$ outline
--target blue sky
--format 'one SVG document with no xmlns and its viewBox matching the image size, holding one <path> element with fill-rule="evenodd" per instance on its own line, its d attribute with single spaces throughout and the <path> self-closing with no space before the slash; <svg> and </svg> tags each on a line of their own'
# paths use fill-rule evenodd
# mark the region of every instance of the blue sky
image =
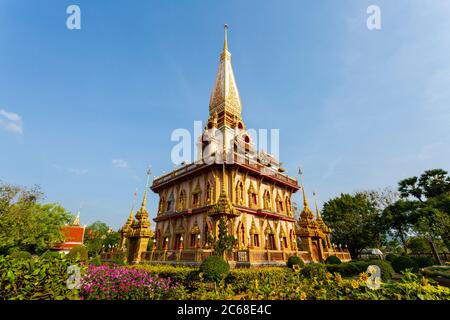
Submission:
<svg viewBox="0 0 450 320">
<path fill-rule="evenodd" d="M 27 186 L 39 184 L 47 196 L 46 201 L 59 202 L 73 212 L 82 207 L 82 224 L 102 219 L 117 229 L 125 220 L 130 209 L 134 191 L 137 187 L 141 199 L 147 165 L 151 165 L 155 176 L 172 169 L 170 153 L 174 143 L 169 138 L 175 128 L 193 129 L 193 120 L 207 120 L 209 99 L 223 42 L 223 23 L 230 24 L 229 43 L 235 75 L 242 99 L 244 120 L 249 128 L 280 128 L 280 156 L 290 174 L 295 175 L 298 164 L 302 164 L 307 192 L 317 191 L 321 203 L 343 192 L 396 186 L 399 180 L 432 168 L 450 168 L 450 2 L 444 0 L 352 1 L 126 1 L 0 0 L 0 181 Z M 381 8 L 382 30 L 369 31 L 366 26 L 367 6 L 375 4 Z M 66 9 L 71 3 L 81 7 L 81 30 L 68 30 Z M 148 204 L 151 216 L 155 215 L 157 196 L 152 193 Z M 300 202 L 300 193 L 293 200 Z"/>
</svg>

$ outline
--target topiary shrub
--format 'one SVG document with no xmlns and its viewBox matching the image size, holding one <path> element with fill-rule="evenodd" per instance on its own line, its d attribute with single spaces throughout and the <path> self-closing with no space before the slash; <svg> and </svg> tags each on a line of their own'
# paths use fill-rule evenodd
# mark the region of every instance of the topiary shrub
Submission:
<svg viewBox="0 0 450 320">
<path fill-rule="evenodd" d="M 306 264 L 300 271 L 300 274 L 305 277 L 312 278 L 325 279 L 326 277 L 327 269 L 324 264 L 314 263 L 308 263 L 310 264 Z"/>
<path fill-rule="evenodd" d="M 362 260 L 360 261 L 354 261 L 343 263 L 339 265 L 334 264 L 330 264 L 324 265 L 329 272 L 334 273 L 338 273 L 345 277 L 349 277 L 356 276 L 364 272 L 366 272 L 369 265 L 376 265 L 380 268 L 382 280 L 386 280 L 391 279 L 394 271 L 391 265 L 388 261 L 376 260 Z"/>
<path fill-rule="evenodd" d="M 16 251 L 12 253 L 8 256 L 12 259 L 19 260 L 28 260 L 32 258 L 32 254 L 26 251 Z"/>
<path fill-rule="evenodd" d="M 304 267 L 304 262 L 300 257 L 296 256 L 290 256 L 287 261 L 287 267 L 288 267 L 292 269 L 294 265 L 297 265 L 301 267 L 301 268 Z"/>
<path fill-rule="evenodd" d="M 419 268 L 423 268 L 431 266 L 435 264 L 435 260 L 431 257 L 427 256 L 422 256 L 424 257 L 413 257 L 413 259 L 416 263 L 418 267 Z"/>
<path fill-rule="evenodd" d="M 66 256 L 66 257 L 68 260 L 77 261 L 88 261 L 88 251 L 85 246 L 81 245 L 80 245 L 72 248 Z"/>
<path fill-rule="evenodd" d="M 395 272 L 400 273 L 405 270 L 408 269 L 412 269 L 413 273 L 418 271 L 418 266 L 417 264 L 411 257 L 407 256 L 398 256 L 393 259 L 391 263 L 393 268 Z"/>
<path fill-rule="evenodd" d="M 211 281 L 219 281 L 227 277 L 230 271 L 229 264 L 220 256 L 209 256 L 204 260 L 200 266 L 200 272 L 202 272 L 205 279 Z"/>
<path fill-rule="evenodd" d="M 377 265 L 380 269 L 381 274 L 381 278 L 384 280 L 388 280 L 393 278 L 392 277 L 394 273 L 394 271 L 390 262 L 389 261 L 377 260 L 370 260 L 372 261 L 368 261 L 368 265 L 366 266 L 373 265 Z"/>
<path fill-rule="evenodd" d="M 386 261 L 392 262 L 392 260 L 396 257 L 398 256 L 392 253 L 390 253 L 386 255 L 385 258 Z"/>
<path fill-rule="evenodd" d="M 342 263 L 340 259 L 336 256 L 332 255 L 328 257 L 327 258 L 325 262 L 327 264 L 333 264 L 337 265 Z"/>
</svg>

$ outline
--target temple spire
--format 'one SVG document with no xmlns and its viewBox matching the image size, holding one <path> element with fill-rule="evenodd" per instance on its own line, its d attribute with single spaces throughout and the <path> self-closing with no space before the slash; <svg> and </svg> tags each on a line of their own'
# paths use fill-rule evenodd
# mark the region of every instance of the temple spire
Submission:
<svg viewBox="0 0 450 320">
<path fill-rule="evenodd" d="M 304 187 L 302 178 L 303 172 L 301 168 L 302 167 L 299 167 L 298 172 L 300 178 L 300 182 L 302 191 L 303 198 L 304 208 L 308 208 L 308 202 L 306 196 L 305 188 Z"/>
<path fill-rule="evenodd" d="M 135 191 L 134 194 L 134 198 L 131 211 L 128 219 L 127 224 L 131 224 L 133 220 L 135 207 L 136 202 L 137 198 L 137 191 Z"/>
<path fill-rule="evenodd" d="M 211 96 L 209 105 L 210 117 L 211 121 L 215 114 L 218 113 L 218 126 L 220 127 L 225 124 L 230 125 L 230 123 L 225 123 L 226 119 L 236 118 L 241 119 L 241 102 L 231 63 L 231 54 L 228 50 L 228 25 L 224 25 L 224 44 L 223 49 L 220 55 L 220 59 L 219 66 Z"/>
<path fill-rule="evenodd" d="M 147 176 L 146 185 L 145 189 L 142 203 L 141 208 L 142 210 L 142 208 L 146 208 L 147 196 L 147 192 L 149 184 L 149 178 L 151 174 L 151 170 L 150 167 L 147 171 Z"/>
<path fill-rule="evenodd" d="M 223 50 L 224 52 L 228 52 L 228 45 L 227 36 L 228 30 L 228 26 L 226 23 L 224 26 L 224 46 Z"/>
<path fill-rule="evenodd" d="M 314 200 L 315 200 L 316 214 L 316 219 L 322 218 L 321 217 L 321 216 L 320 212 L 318 208 L 316 193 L 317 192 L 313 192 Z"/>
<path fill-rule="evenodd" d="M 73 226 L 79 226 L 80 224 L 80 210 L 78 210 L 77 214 L 72 223 Z"/>
</svg>

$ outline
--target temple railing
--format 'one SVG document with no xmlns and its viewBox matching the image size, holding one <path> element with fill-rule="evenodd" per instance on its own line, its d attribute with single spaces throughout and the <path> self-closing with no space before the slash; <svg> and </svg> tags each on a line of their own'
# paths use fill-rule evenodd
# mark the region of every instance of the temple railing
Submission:
<svg viewBox="0 0 450 320">
<path fill-rule="evenodd" d="M 237 163 L 245 167 L 250 168 L 259 172 L 263 175 L 275 177 L 277 179 L 298 187 L 298 181 L 294 178 L 292 178 L 287 175 L 282 173 L 275 169 L 252 160 L 245 156 L 234 153 L 233 158 L 233 163 Z M 153 181 L 153 186 L 156 187 L 177 177 L 192 171 L 201 167 L 208 166 L 201 161 L 198 161 L 193 163 L 185 165 L 171 172 L 155 178 Z"/>
<path fill-rule="evenodd" d="M 144 252 L 141 255 L 141 261 L 144 262 L 196 262 L 200 262 L 204 260 L 208 256 L 212 255 L 212 249 L 187 249 L 185 250 L 181 249 L 179 250 L 156 250 Z"/>
<path fill-rule="evenodd" d="M 296 255 L 306 262 L 311 262 L 311 254 L 307 251 L 281 250 L 271 250 L 255 248 L 247 248 L 235 250 L 227 256 L 228 261 L 239 263 L 254 263 L 275 262 L 279 263 L 286 262 L 290 256 Z M 142 252 L 140 262 L 184 263 L 193 263 L 198 264 L 209 256 L 213 254 L 213 249 L 200 249 L 160 250 L 155 250 Z M 332 255 L 337 256 L 342 262 L 350 261 L 351 257 L 349 251 L 327 251 L 323 253 L 323 260 Z M 103 262 L 110 262 L 127 257 L 121 252 L 105 252 L 100 255 Z"/>
<path fill-rule="evenodd" d="M 351 260 L 351 256 L 349 252 L 347 251 L 340 251 L 334 250 L 336 251 L 332 251 L 324 252 L 324 259 L 326 259 L 330 256 L 334 256 L 338 257 L 341 261 L 346 262 Z"/>
</svg>

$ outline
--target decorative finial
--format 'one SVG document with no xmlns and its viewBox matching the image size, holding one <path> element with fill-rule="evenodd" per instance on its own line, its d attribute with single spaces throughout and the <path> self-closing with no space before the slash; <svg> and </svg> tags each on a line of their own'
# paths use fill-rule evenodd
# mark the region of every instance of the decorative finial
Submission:
<svg viewBox="0 0 450 320">
<path fill-rule="evenodd" d="M 134 210 L 137 198 L 137 189 L 134 193 L 134 198 L 133 202 L 132 207 L 128 221 L 131 222 L 132 222 L 134 214 Z"/>
<path fill-rule="evenodd" d="M 316 193 L 317 192 L 313 192 L 314 200 L 315 200 L 316 212 L 316 218 L 321 218 L 321 216 L 320 212 L 318 208 Z"/>
<path fill-rule="evenodd" d="M 79 209 L 75 218 L 72 223 L 73 226 L 79 226 L 80 224 L 80 211 Z"/>
<path fill-rule="evenodd" d="M 146 185 L 145 189 L 144 194 L 142 205 L 141 207 L 144 208 L 146 207 L 146 201 L 147 193 L 149 182 L 149 178 L 151 174 L 151 167 L 149 167 L 147 171 L 147 176 Z"/>
<path fill-rule="evenodd" d="M 226 24 L 224 24 L 224 51 L 228 51 L 227 35 L 228 29 L 228 25 Z"/>
<path fill-rule="evenodd" d="M 306 196 L 305 190 L 302 179 L 303 173 L 303 172 L 300 166 L 299 165 L 298 172 L 300 179 L 301 186 L 302 190 L 304 206 L 306 209 L 308 206 L 308 202 Z"/>
</svg>

